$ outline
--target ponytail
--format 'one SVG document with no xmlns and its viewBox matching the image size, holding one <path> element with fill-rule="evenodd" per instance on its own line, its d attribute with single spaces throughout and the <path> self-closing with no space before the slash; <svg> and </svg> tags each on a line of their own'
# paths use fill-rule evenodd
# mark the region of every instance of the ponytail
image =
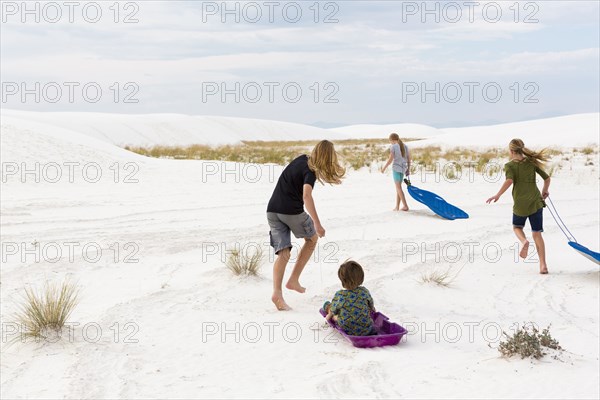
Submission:
<svg viewBox="0 0 600 400">
<path fill-rule="evenodd" d="M 389 135 L 389 140 L 393 140 L 398 141 L 398 142 L 401 152 L 402 157 L 405 158 L 406 156 L 406 151 L 405 146 L 403 142 L 397 133 L 393 133 Z"/>
</svg>

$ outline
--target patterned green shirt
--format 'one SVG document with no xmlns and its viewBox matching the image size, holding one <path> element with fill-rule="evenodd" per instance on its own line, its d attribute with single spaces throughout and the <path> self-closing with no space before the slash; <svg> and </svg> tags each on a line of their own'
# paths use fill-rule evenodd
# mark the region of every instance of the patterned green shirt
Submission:
<svg viewBox="0 0 600 400">
<path fill-rule="evenodd" d="M 331 304 L 331 313 L 337 316 L 337 323 L 348 335 L 361 336 L 369 335 L 373 327 L 373 322 L 371 316 L 371 311 L 374 307 L 372 298 L 369 291 L 364 286 L 360 286 L 352 290 L 340 290 L 336 292 Z"/>
<path fill-rule="evenodd" d="M 513 183 L 512 195 L 514 200 L 513 213 L 518 216 L 528 216 L 533 214 L 541 208 L 545 206 L 541 195 L 536 183 L 536 172 L 545 181 L 549 176 L 547 173 L 526 159 L 522 161 L 517 161 L 513 160 L 505 164 L 504 168 L 507 179 L 511 179 Z"/>
</svg>

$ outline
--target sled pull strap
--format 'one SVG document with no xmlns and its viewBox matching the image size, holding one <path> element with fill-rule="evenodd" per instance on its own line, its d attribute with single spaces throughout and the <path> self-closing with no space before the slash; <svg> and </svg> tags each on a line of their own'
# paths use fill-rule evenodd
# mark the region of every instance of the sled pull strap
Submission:
<svg viewBox="0 0 600 400">
<path fill-rule="evenodd" d="M 549 200 L 548 209 L 552 216 L 563 233 L 567 238 L 569 241 L 573 241 L 577 243 L 577 241 L 573 234 L 569 231 L 566 225 L 558 213 L 550 197 L 547 197 L 548 202 Z"/>
</svg>

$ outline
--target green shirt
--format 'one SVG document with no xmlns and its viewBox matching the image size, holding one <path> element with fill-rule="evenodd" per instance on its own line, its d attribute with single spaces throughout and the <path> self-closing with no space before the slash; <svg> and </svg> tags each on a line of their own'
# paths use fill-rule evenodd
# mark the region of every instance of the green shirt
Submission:
<svg viewBox="0 0 600 400">
<path fill-rule="evenodd" d="M 369 291 L 364 286 L 360 286 L 352 290 L 340 290 L 336 292 L 331 304 L 330 312 L 338 317 L 338 324 L 348 335 L 361 336 L 369 335 L 373 327 L 373 321 L 370 314 L 374 307 L 372 298 Z"/>
<path fill-rule="evenodd" d="M 518 216 L 528 216 L 533 214 L 545 205 L 536 183 L 536 172 L 545 181 L 549 176 L 547 173 L 527 160 L 519 161 L 513 160 L 505 164 L 504 168 L 507 179 L 511 179 L 513 183 L 512 195 L 514 200 L 513 213 Z"/>
</svg>

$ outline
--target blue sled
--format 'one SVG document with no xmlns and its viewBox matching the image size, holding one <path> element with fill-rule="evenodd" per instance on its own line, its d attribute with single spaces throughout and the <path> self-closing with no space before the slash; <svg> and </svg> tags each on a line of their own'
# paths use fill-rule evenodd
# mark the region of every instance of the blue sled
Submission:
<svg viewBox="0 0 600 400">
<path fill-rule="evenodd" d="M 595 252 L 582 245 L 578 243 L 573 241 L 569 241 L 568 244 L 582 255 L 592 261 L 600 265 L 600 253 Z"/>
<path fill-rule="evenodd" d="M 412 198 L 428 207 L 436 214 L 443 218 L 451 220 L 469 218 L 468 214 L 462 210 L 448 203 L 441 197 L 431 192 L 420 189 L 412 185 L 408 179 L 404 180 L 407 185 L 407 189 Z"/>
</svg>

